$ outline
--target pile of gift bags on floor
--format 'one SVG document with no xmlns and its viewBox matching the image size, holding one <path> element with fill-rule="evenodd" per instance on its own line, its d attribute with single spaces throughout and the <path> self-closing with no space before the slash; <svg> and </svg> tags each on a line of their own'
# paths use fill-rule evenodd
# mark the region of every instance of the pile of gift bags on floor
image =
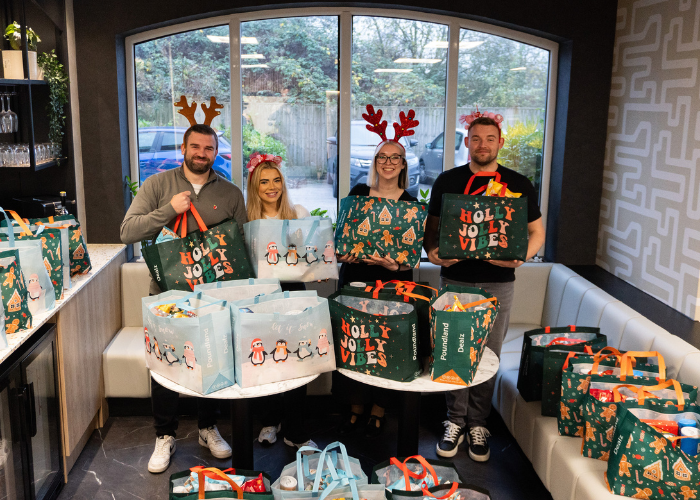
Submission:
<svg viewBox="0 0 700 500">
<path fill-rule="evenodd" d="M 277 279 L 248 279 L 197 285 L 193 292 L 174 290 L 141 299 L 145 341 L 146 361 L 149 369 L 182 386 L 201 394 L 207 394 L 237 384 L 244 388 L 322 373 L 335 370 L 335 358 L 328 301 L 312 291 L 283 292 Z"/>
<path fill-rule="evenodd" d="M 37 219 L 22 219 L 17 213 L 0 209 L 3 217 L 0 218 L 0 293 L 5 314 L 4 327 L 5 331 L 10 334 L 33 327 L 33 316 L 51 311 L 56 307 L 56 301 L 63 299 L 64 291 L 72 286 L 72 278 L 78 275 L 87 273 L 92 267 L 80 226 L 74 217 L 69 215 Z"/>
<path fill-rule="evenodd" d="M 345 446 L 339 442 L 330 444 L 322 450 L 305 446 L 298 450 L 296 461 L 285 466 L 279 478 L 272 482 L 267 474 L 261 471 L 225 470 L 198 466 L 170 477 L 169 500 L 188 500 L 198 498 L 234 498 L 252 500 L 384 500 L 388 499 L 445 500 L 490 500 L 489 491 L 464 483 L 452 462 L 425 459 L 421 455 L 403 459 L 393 458 L 374 467 L 370 479 L 364 472 L 358 459 L 348 456 Z"/>
</svg>

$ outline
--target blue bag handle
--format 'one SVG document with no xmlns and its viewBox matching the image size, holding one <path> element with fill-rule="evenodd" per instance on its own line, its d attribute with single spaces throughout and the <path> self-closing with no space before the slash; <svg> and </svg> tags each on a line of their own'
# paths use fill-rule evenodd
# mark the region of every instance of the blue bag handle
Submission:
<svg viewBox="0 0 700 500">
<path fill-rule="evenodd" d="M 346 481 L 351 478 L 354 480 L 355 478 L 349 464 L 349 460 L 346 449 L 344 444 L 343 444 L 338 441 L 330 444 L 321 452 L 319 459 L 319 464 L 322 464 L 327 452 L 337 448 L 339 449 L 343 460 L 343 469 L 341 469 L 344 473 Z M 318 469 L 314 484 L 314 491 L 317 491 L 320 484 L 321 474 L 321 469 Z"/>
<path fill-rule="evenodd" d="M 320 219 L 314 219 L 308 234 L 304 242 L 304 246 L 310 245 L 320 224 Z M 288 219 L 283 220 L 281 235 L 280 240 L 286 249 L 288 250 L 289 243 L 288 241 L 289 223 Z"/>
<path fill-rule="evenodd" d="M 304 477 L 310 479 L 315 479 L 315 474 L 310 473 L 309 459 L 309 455 L 303 455 L 302 457 L 304 473 Z M 333 450 L 331 453 L 331 462 L 335 468 L 337 464 L 337 450 Z M 318 449 L 319 453 L 322 451 Z"/>
<path fill-rule="evenodd" d="M 0 212 L 2 212 L 6 222 L 8 230 L 7 235 L 8 233 L 8 240 L 10 248 L 15 246 L 14 228 L 8 216 L 2 207 L 0 207 Z"/>
</svg>

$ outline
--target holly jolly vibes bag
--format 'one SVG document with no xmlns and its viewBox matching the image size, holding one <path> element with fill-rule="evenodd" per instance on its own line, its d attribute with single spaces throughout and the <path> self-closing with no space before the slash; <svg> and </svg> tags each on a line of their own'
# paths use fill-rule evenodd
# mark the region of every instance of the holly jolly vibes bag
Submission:
<svg viewBox="0 0 700 500">
<path fill-rule="evenodd" d="M 463 194 L 443 194 L 440 218 L 438 257 L 445 259 L 526 260 L 528 243 L 527 216 L 527 198 L 505 197 L 506 185 L 503 185 L 499 196 L 487 196 L 477 195 L 485 190 L 486 186 L 479 188 L 470 195 L 470 188 L 475 177 L 494 177 L 496 182 L 500 182 L 500 174 L 496 172 L 478 172 L 470 178 Z"/>
</svg>

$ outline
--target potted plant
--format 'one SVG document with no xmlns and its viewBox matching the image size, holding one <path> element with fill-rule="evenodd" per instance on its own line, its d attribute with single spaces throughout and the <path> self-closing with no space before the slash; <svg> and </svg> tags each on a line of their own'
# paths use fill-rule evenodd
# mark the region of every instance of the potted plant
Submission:
<svg viewBox="0 0 700 500">
<path fill-rule="evenodd" d="M 68 76 L 64 67 L 59 61 L 54 49 L 49 53 L 42 53 L 39 57 L 39 63 L 49 87 L 49 103 L 47 107 L 49 122 L 49 141 L 55 145 L 57 156 L 60 157 L 60 148 L 64 133 L 63 128 L 66 117 L 64 111 L 65 106 L 68 102 Z"/>
<path fill-rule="evenodd" d="M 7 79 L 24 79 L 21 34 L 21 27 L 17 22 L 13 22 L 6 27 L 4 36 L 9 42 L 12 50 L 2 50 L 3 76 Z M 28 53 L 29 79 L 40 79 L 43 77 L 39 73 L 37 61 L 37 43 L 41 41 L 37 34 L 30 28 L 26 28 L 26 38 L 28 45 Z"/>
</svg>

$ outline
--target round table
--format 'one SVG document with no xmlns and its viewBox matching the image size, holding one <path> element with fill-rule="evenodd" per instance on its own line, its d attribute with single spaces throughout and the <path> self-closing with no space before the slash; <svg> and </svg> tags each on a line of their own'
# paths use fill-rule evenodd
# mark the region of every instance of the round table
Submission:
<svg viewBox="0 0 700 500">
<path fill-rule="evenodd" d="M 464 389 L 478 385 L 490 379 L 497 373 L 499 366 L 499 358 L 490 348 L 486 347 L 483 354 L 477 371 L 471 384 L 468 386 L 440 383 L 431 380 L 429 367 L 427 361 L 422 374 L 411 382 L 399 382 L 347 369 L 339 368 L 338 372 L 351 379 L 372 386 L 401 392 L 401 411 L 399 421 L 397 451 L 397 457 L 403 457 L 412 456 L 418 453 L 420 413 L 420 394 L 426 392 L 441 392 Z"/>
<path fill-rule="evenodd" d="M 246 388 L 242 388 L 237 384 L 206 395 L 200 394 L 170 380 L 157 373 L 151 371 L 151 377 L 162 386 L 181 394 L 199 398 L 220 399 L 227 399 L 231 401 L 231 427 L 232 467 L 250 470 L 254 470 L 254 456 L 253 447 L 254 439 L 252 421 L 248 400 L 252 398 L 268 396 L 289 391 L 305 385 L 317 378 L 319 374 Z"/>
</svg>

